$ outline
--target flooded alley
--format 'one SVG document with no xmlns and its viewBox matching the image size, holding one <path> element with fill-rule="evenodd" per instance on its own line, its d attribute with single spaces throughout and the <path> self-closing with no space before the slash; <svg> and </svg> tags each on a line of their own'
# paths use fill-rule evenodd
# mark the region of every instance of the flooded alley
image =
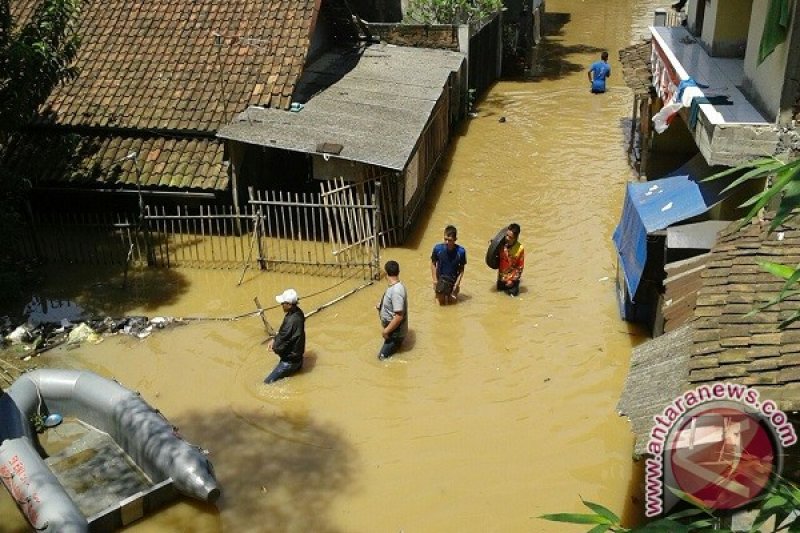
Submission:
<svg viewBox="0 0 800 533">
<path fill-rule="evenodd" d="M 619 319 L 614 288 L 616 261 L 611 235 L 619 217 L 625 182 L 634 177 L 625 152 L 633 96 L 623 81 L 617 52 L 642 36 L 655 8 L 669 5 L 664 2 L 624 0 L 547 0 L 548 35 L 528 76 L 495 84 L 461 126 L 413 234 L 402 246 L 381 250 L 381 262 L 396 259 L 409 292 L 409 336 L 403 351 L 388 361 L 377 360 L 381 328 L 374 308 L 386 285 L 382 279 L 307 318 L 307 365 L 300 375 L 268 387 L 261 382 L 277 361 L 266 349 L 264 328 L 257 315 L 237 320 L 198 320 L 139 339 L 122 335 L 70 350 L 57 348 L 41 356 L 41 365 L 88 369 L 138 391 L 176 425 L 186 439 L 208 450 L 224 493 L 216 509 L 184 500 L 127 528 L 132 532 L 345 532 L 580 531 L 537 518 L 547 512 L 582 512 L 581 497 L 604 505 L 633 521 L 638 515 L 630 426 L 615 412 L 632 348 L 645 339 L 640 331 Z M 180 269 L 149 271 L 135 278 L 125 292 L 119 290 L 119 272 L 74 272 L 57 269 L 41 293 L 113 315 L 229 317 L 253 311 L 253 296 L 269 307 L 266 317 L 276 327 L 283 316 L 273 297 L 291 285 L 301 294 L 300 307 L 308 312 L 363 283 L 359 280 L 249 272 L 239 287 L 240 272 Z M 439 308 L 430 289 L 430 254 L 447 224 L 454 224 L 469 258 L 458 304 Z M 520 297 L 512 298 L 494 291 L 495 273 L 483 263 L 488 239 L 509 222 L 518 222 L 527 258 Z M 590 95 L 586 68 L 608 49 L 612 73 L 606 95 Z M 5 491 L 0 491 L 0 532 L 23 532 L 28 528 Z"/>
</svg>

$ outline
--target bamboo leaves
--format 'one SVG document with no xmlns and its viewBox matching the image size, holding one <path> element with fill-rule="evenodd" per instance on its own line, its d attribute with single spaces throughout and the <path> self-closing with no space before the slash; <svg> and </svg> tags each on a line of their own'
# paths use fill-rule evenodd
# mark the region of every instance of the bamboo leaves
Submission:
<svg viewBox="0 0 800 533">
<path fill-rule="evenodd" d="M 551 521 L 578 524 L 594 524 L 595 526 L 588 531 L 591 533 L 597 533 L 609 531 L 630 531 L 619 526 L 620 520 L 618 516 L 604 506 L 582 499 L 582 503 L 594 513 L 559 513 L 542 515 L 540 518 Z"/>
<path fill-rule="evenodd" d="M 619 517 L 604 506 L 581 499 L 582 503 L 593 513 L 564 513 L 546 514 L 538 517 L 550 521 L 591 526 L 586 533 L 690 533 L 701 532 L 730 533 L 731 529 L 724 527 L 726 521 L 717 515 L 700 500 L 679 490 L 671 488 L 669 489 L 685 502 L 681 511 L 672 512 L 645 524 L 631 528 L 624 528 Z M 795 510 L 800 507 L 800 488 L 784 478 L 779 477 L 775 485 L 768 491 L 753 501 L 754 507 L 758 511 L 749 528 L 736 530 L 748 533 L 796 531 L 800 531 L 800 515 Z"/>
</svg>

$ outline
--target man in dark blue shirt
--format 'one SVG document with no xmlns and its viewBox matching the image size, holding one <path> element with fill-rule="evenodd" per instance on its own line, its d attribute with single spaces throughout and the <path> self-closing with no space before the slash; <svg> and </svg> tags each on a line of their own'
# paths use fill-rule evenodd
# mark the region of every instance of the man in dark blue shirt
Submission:
<svg viewBox="0 0 800 533">
<path fill-rule="evenodd" d="M 593 63 L 590 67 L 587 74 L 591 85 L 591 92 L 595 94 L 605 93 L 606 89 L 606 78 L 610 76 L 611 72 L 611 68 L 608 64 L 608 52 L 604 51 L 601 54 L 601 59 Z"/>
<path fill-rule="evenodd" d="M 457 229 L 449 224 L 444 230 L 444 242 L 434 246 L 431 257 L 431 270 L 433 286 L 439 305 L 444 305 L 456 301 L 467 261 L 465 248 L 456 244 L 457 236 Z"/>
</svg>

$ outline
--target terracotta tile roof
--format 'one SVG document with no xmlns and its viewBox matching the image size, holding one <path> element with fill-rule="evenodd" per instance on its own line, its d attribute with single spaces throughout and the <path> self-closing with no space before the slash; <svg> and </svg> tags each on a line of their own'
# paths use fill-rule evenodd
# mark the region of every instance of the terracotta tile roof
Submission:
<svg viewBox="0 0 800 533">
<path fill-rule="evenodd" d="M 146 188 L 162 188 L 188 190 L 226 190 L 229 182 L 227 166 L 223 161 L 223 143 L 217 139 L 199 138 L 170 138 L 159 136 L 136 137 L 79 135 L 74 133 L 51 133 L 25 136 L 17 141 L 2 164 L 7 169 L 24 175 L 36 185 L 47 185 L 55 182 L 64 185 L 92 187 L 104 182 L 107 186 L 136 187 L 137 173 L 133 162 L 123 160 L 130 154 L 136 152 L 141 174 L 141 187 Z"/>
<path fill-rule="evenodd" d="M 134 185 L 137 177 L 130 162 L 117 169 L 113 163 L 133 151 L 140 153 L 142 186 L 190 189 L 224 189 L 228 187 L 227 169 L 223 167 L 221 142 L 214 139 L 215 131 L 250 105 L 287 109 L 307 56 L 318 0 L 234 0 L 226 3 L 209 0 L 148 0 L 133 3 L 120 0 L 87 0 L 81 3 L 81 18 L 77 29 L 82 41 L 76 62 L 81 74 L 56 88 L 42 107 L 38 127 L 28 132 L 5 163 L 31 174 L 29 161 L 36 161 L 32 179 L 38 183 Z M 12 0 L 11 8 L 19 21 L 29 18 L 38 0 Z M 64 151 L 72 145 L 74 152 Z"/>
<path fill-rule="evenodd" d="M 83 3 L 78 32 L 82 39 L 77 60 L 80 73 L 77 78 L 58 87 L 44 105 L 46 120 L 59 125 L 179 131 L 212 132 L 250 105 L 287 108 L 307 55 L 315 10 L 315 0 L 148 0 L 137 2 L 118 0 L 88 0 Z M 11 0 L 13 11 L 24 16 L 38 0 Z"/>
<path fill-rule="evenodd" d="M 800 307 L 800 297 L 796 296 L 768 310 L 747 316 L 756 304 L 764 302 L 778 294 L 783 286 L 782 280 L 762 270 L 757 263 L 765 260 L 794 266 L 800 263 L 800 220 L 794 220 L 767 236 L 769 216 L 766 221 L 755 222 L 737 231 L 735 223 L 722 232 L 702 275 L 703 285 L 697 295 L 692 351 L 689 363 L 689 383 L 693 386 L 704 382 L 728 380 L 758 387 L 763 397 L 775 399 L 784 410 L 800 410 L 800 321 L 783 330 L 778 328 L 779 323 Z"/>
</svg>

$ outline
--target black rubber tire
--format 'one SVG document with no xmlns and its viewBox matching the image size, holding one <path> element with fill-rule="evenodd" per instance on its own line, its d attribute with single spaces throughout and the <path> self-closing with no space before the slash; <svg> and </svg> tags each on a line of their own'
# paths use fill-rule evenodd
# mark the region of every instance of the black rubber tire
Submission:
<svg viewBox="0 0 800 533">
<path fill-rule="evenodd" d="M 501 248 L 504 244 L 507 228 L 503 227 L 490 241 L 486 252 L 485 261 L 488 267 L 495 270 L 499 268 L 499 257 Z"/>
</svg>

